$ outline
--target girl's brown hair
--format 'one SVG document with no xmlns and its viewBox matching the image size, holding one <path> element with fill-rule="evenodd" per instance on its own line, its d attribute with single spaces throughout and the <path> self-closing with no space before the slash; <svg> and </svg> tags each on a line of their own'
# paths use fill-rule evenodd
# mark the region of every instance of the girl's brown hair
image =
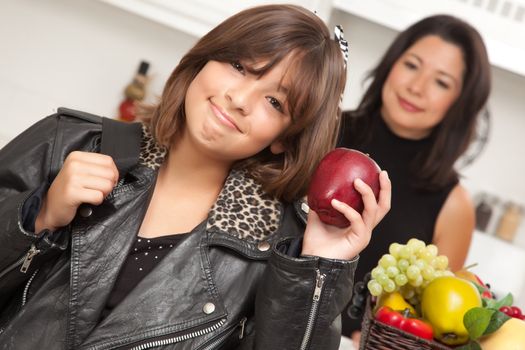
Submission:
<svg viewBox="0 0 525 350">
<path fill-rule="evenodd" d="M 266 5 L 245 10 L 225 20 L 198 41 L 182 59 L 169 78 L 164 88 L 159 104 L 146 110 L 146 119 L 157 142 L 168 147 L 179 134 L 185 123 L 184 106 L 186 92 L 191 82 L 208 61 L 213 60 L 222 62 L 249 61 L 266 61 L 265 66 L 257 70 L 257 74 L 263 75 L 290 54 L 291 62 L 287 73 L 292 77 L 287 100 L 293 122 L 278 139 L 285 147 L 284 153 L 276 155 L 266 149 L 251 157 L 238 162 L 235 167 L 247 170 L 249 174 L 260 182 L 268 193 L 284 200 L 291 201 L 303 196 L 306 192 L 310 177 L 321 158 L 334 147 L 341 119 L 339 105 L 346 79 L 343 57 L 338 43 L 333 40 L 325 24 L 313 13 L 300 7 L 291 5 Z"/>
<path fill-rule="evenodd" d="M 367 89 L 357 109 L 352 111 L 344 112 L 345 126 L 354 137 L 351 143 L 358 144 L 366 140 L 366 132 L 372 123 L 372 119 L 380 117 L 380 111 L 382 104 L 382 89 L 391 69 L 400 56 L 417 41 L 429 35 L 435 35 L 461 49 L 466 69 L 463 79 L 463 87 L 460 95 L 447 112 L 444 118 L 432 131 L 430 137 L 429 147 L 421 151 L 412 165 L 412 170 L 418 181 L 416 187 L 433 190 L 443 188 L 456 180 L 458 175 L 454 168 L 455 162 L 467 149 L 475 134 L 477 118 L 487 101 L 491 86 L 490 66 L 486 49 L 480 34 L 471 26 L 460 19 L 447 15 L 435 15 L 417 22 L 398 35 L 386 52 L 377 66 L 370 73 L 367 78 L 371 80 L 371 84 Z M 355 127 L 360 131 L 352 132 L 351 127 Z"/>
</svg>

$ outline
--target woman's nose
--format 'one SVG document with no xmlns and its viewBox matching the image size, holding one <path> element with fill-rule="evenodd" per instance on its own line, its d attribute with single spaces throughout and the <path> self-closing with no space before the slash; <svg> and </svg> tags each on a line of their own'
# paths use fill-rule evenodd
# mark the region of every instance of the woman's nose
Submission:
<svg viewBox="0 0 525 350">
<path fill-rule="evenodd" d="M 411 79 L 408 84 L 408 88 L 409 92 L 416 95 L 420 95 L 423 93 L 427 78 L 422 74 L 418 74 L 414 76 Z"/>
</svg>

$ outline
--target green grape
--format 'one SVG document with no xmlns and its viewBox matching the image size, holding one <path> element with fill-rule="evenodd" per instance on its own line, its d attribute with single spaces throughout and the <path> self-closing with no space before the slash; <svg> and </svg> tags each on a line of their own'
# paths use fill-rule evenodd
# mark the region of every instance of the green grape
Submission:
<svg viewBox="0 0 525 350">
<path fill-rule="evenodd" d="M 416 278 L 412 279 L 409 280 L 409 284 L 415 287 L 418 287 L 422 285 L 423 283 L 423 277 L 419 274 Z"/>
<path fill-rule="evenodd" d="M 371 273 L 371 277 L 374 279 L 377 279 L 378 276 L 386 273 L 385 269 L 384 268 L 380 266 L 376 266 L 376 267 L 372 269 Z"/>
<path fill-rule="evenodd" d="M 424 249 L 420 254 L 420 258 L 424 260 L 425 262 L 430 263 L 431 263 L 435 256 L 436 255 L 432 255 L 432 254 L 428 249 Z"/>
<path fill-rule="evenodd" d="M 400 271 L 404 272 L 410 266 L 410 262 L 408 260 L 404 259 L 400 259 L 397 265 Z"/>
<path fill-rule="evenodd" d="M 427 263 L 422 259 L 417 259 L 414 264 L 416 266 L 421 270 L 423 270 L 427 265 Z"/>
<path fill-rule="evenodd" d="M 395 266 L 389 266 L 386 271 L 386 273 L 388 277 L 393 278 L 400 273 L 399 269 Z"/>
<path fill-rule="evenodd" d="M 439 270 L 446 270 L 448 266 L 448 260 L 447 256 L 443 255 L 439 255 L 433 260 L 432 265 L 435 268 Z"/>
<path fill-rule="evenodd" d="M 446 271 L 443 271 L 443 276 L 455 276 L 455 275 L 452 271 L 448 270 L 444 270 Z"/>
<path fill-rule="evenodd" d="M 436 257 L 438 253 L 438 248 L 434 244 L 431 244 L 427 245 L 426 249 L 429 253 L 430 254 L 434 257 Z"/>
<path fill-rule="evenodd" d="M 399 258 L 399 253 L 402 247 L 402 245 L 398 243 L 391 243 L 389 247 L 389 253 L 396 258 Z"/>
<path fill-rule="evenodd" d="M 375 280 L 379 283 L 384 286 L 387 280 L 389 279 L 387 275 L 386 274 L 382 274 L 378 276 Z"/>
<path fill-rule="evenodd" d="M 375 280 L 373 279 L 367 283 L 367 287 L 371 294 L 371 295 L 376 296 L 380 296 L 383 290 L 382 286 Z"/>
<path fill-rule="evenodd" d="M 397 261 L 395 257 L 389 254 L 385 254 L 380 258 L 379 263 L 379 265 L 384 268 L 386 269 L 391 266 L 395 266 L 397 263 Z"/>
<path fill-rule="evenodd" d="M 435 277 L 435 270 L 432 266 L 428 265 L 426 265 L 421 271 L 421 273 L 423 277 L 426 281 L 430 281 L 434 279 Z"/>
<path fill-rule="evenodd" d="M 401 286 L 405 286 L 408 281 L 408 279 L 406 275 L 402 274 L 397 274 L 399 275 L 395 276 L 394 280 L 396 284 L 396 285 Z"/>
<path fill-rule="evenodd" d="M 412 253 L 411 249 L 407 246 L 405 245 L 401 247 L 399 251 L 399 256 L 404 259 L 409 259 L 412 254 Z"/>
<path fill-rule="evenodd" d="M 426 245 L 424 242 L 418 239 L 414 238 L 412 238 L 407 242 L 407 246 L 412 250 L 413 254 L 417 254 L 424 249 L 425 249 Z"/>
<path fill-rule="evenodd" d="M 390 279 L 388 279 L 386 283 L 383 286 L 384 291 L 388 293 L 394 292 L 396 289 L 396 285 L 394 281 Z"/>
<path fill-rule="evenodd" d="M 411 265 L 407 268 L 406 273 L 407 277 L 411 280 L 413 280 L 417 279 L 420 275 L 420 270 L 417 266 L 413 265 Z"/>
</svg>

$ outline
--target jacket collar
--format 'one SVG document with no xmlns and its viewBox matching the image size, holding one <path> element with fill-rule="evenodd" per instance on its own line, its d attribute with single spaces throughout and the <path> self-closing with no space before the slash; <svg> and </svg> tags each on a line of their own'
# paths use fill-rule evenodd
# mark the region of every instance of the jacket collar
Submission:
<svg viewBox="0 0 525 350">
<path fill-rule="evenodd" d="M 249 176 L 246 171 L 233 169 L 230 173 L 216 201 L 209 213 L 206 229 L 207 232 L 221 232 L 232 236 L 238 239 L 250 242 L 260 242 L 267 239 L 279 230 L 282 218 L 283 206 L 279 200 L 265 193 L 261 184 Z M 143 132 L 141 146 L 140 164 L 156 171 L 162 164 L 167 154 L 166 148 L 156 143 L 148 127 L 143 124 Z"/>
</svg>

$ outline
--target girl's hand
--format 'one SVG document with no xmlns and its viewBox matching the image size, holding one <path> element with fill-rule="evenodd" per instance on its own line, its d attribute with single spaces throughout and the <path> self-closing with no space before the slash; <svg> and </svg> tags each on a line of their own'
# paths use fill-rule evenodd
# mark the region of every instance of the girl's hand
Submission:
<svg viewBox="0 0 525 350">
<path fill-rule="evenodd" d="M 346 204 L 336 200 L 332 200 L 332 205 L 335 209 L 343 214 L 350 222 L 350 226 L 345 228 L 341 228 L 323 223 L 312 209 L 309 213 L 307 225 L 304 236 L 302 251 L 302 255 L 310 255 L 323 257 L 327 258 L 349 260 L 358 255 L 368 244 L 370 240 L 373 228 L 377 225 L 390 209 L 391 191 L 391 183 L 385 170 L 379 176 L 381 189 L 377 203 L 371 188 L 359 179 L 355 180 L 354 185 L 356 189 L 362 196 L 364 204 L 364 210 L 362 215 Z"/>
<path fill-rule="evenodd" d="M 95 153 L 75 151 L 69 154 L 66 158 L 62 168 L 52 183 L 45 197 L 41 208 L 35 223 L 35 233 L 41 232 L 44 228 L 53 231 L 60 227 L 68 225 L 73 219 L 79 206 L 83 203 L 87 203 L 95 205 L 101 204 L 106 196 L 110 193 L 118 181 L 118 171 L 116 166 L 111 157 L 106 155 Z"/>
</svg>

